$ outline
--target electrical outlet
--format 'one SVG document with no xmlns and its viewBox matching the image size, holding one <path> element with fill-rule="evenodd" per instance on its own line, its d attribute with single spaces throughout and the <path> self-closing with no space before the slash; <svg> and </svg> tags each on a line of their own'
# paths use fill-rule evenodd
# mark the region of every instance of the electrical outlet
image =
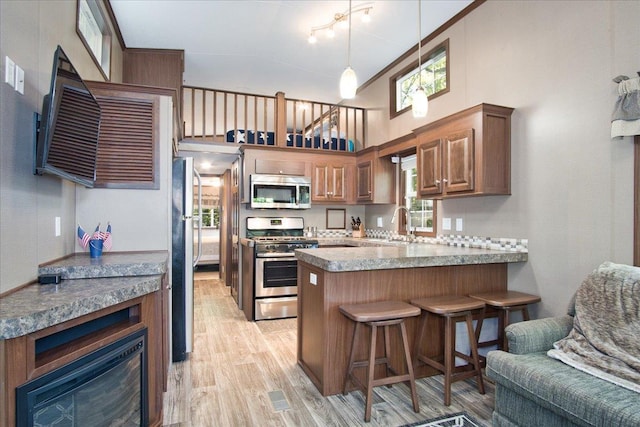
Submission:
<svg viewBox="0 0 640 427">
<path fill-rule="evenodd" d="M 377 217 L 377 227 L 381 228 L 382 226 L 383 228 L 383 218 L 381 217 Z"/>
<path fill-rule="evenodd" d="M 315 285 L 317 285 L 317 275 L 314 273 L 310 273 L 310 278 L 309 276 L 310 284 Z"/>
<path fill-rule="evenodd" d="M 10 85 L 11 87 L 15 87 L 15 62 L 9 58 L 7 55 L 5 58 L 5 75 L 4 82 Z"/>
<path fill-rule="evenodd" d="M 55 236 L 57 237 L 61 235 L 61 218 L 59 217 L 55 217 Z"/>
<path fill-rule="evenodd" d="M 451 218 L 443 218 L 442 223 L 442 229 L 445 230 L 451 230 L 452 223 L 451 222 Z"/>
<path fill-rule="evenodd" d="M 456 218 L 456 231 L 463 231 L 463 219 L 461 218 Z"/>
</svg>

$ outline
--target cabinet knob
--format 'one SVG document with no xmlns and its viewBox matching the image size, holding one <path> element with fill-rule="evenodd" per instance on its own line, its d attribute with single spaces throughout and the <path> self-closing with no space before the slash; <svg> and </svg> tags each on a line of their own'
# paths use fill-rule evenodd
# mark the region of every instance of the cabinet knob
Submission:
<svg viewBox="0 0 640 427">
<path fill-rule="evenodd" d="M 449 181 L 446 179 L 441 180 L 444 182 L 442 183 L 446 183 L 445 184 Z"/>
<path fill-rule="evenodd" d="M 441 183 L 441 181 L 439 180 L 435 180 L 435 184 L 438 185 L 442 184 Z"/>
</svg>

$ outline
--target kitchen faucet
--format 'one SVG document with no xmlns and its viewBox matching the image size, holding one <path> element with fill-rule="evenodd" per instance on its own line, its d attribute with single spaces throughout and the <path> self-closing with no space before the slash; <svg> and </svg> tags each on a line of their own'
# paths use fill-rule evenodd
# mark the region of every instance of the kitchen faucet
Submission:
<svg viewBox="0 0 640 427">
<path fill-rule="evenodd" d="M 406 210 L 407 226 L 407 236 L 409 239 L 409 241 L 412 241 L 414 236 L 413 235 L 411 223 L 411 217 L 409 209 L 404 206 L 398 206 L 394 211 L 391 221 L 391 223 L 394 223 L 396 218 L 397 213 L 401 210 Z"/>
</svg>

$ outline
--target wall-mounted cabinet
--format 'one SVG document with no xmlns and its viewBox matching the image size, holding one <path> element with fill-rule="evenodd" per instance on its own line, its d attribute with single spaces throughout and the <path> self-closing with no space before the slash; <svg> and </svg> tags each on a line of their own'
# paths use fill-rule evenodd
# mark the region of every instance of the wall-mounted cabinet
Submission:
<svg viewBox="0 0 640 427">
<path fill-rule="evenodd" d="M 417 136 L 417 159 L 418 189 L 421 196 L 425 198 L 448 198 L 475 195 L 510 195 L 510 138 L 511 130 L 510 123 L 512 108 L 483 104 L 474 107 L 427 125 L 414 131 Z"/>
<path fill-rule="evenodd" d="M 420 144 L 417 149 L 418 178 L 419 176 L 418 189 L 420 196 L 430 197 L 435 195 L 452 194 L 459 192 L 468 192 L 474 190 L 474 129 L 470 129 Z"/>
<path fill-rule="evenodd" d="M 331 203 L 336 202 L 347 203 L 353 200 L 350 196 L 353 185 L 350 185 L 351 180 L 349 178 L 351 174 L 348 172 L 348 168 L 353 165 L 353 162 L 349 163 L 334 160 L 331 162 L 328 161 L 313 163 L 312 182 L 312 194 L 311 198 L 312 202 L 325 203 Z"/>
<path fill-rule="evenodd" d="M 383 158 L 379 156 L 378 147 L 370 147 L 358 153 L 356 164 L 356 181 L 355 186 L 357 203 L 366 203 L 391 204 L 395 203 L 395 167 L 390 158 Z"/>
</svg>

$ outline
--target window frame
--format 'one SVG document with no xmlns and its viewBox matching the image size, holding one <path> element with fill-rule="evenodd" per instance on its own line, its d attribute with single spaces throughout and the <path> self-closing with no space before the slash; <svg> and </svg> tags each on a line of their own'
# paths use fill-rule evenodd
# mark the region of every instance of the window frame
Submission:
<svg viewBox="0 0 640 427">
<path fill-rule="evenodd" d="M 410 105 L 398 111 L 397 108 L 397 81 L 413 71 L 417 71 L 418 65 L 417 59 L 390 77 L 389 82 L 389 106 L 390 120 L 412 109 Z M 446 56 L 446 88 L 428 96 L 428 100 L 430 101 L 449 92 L 451 83 L 450 78 L 451 61 L 450 58 L 449 39 L 446 39 L 434 47 L 423 55 L 420 62 L 422 66 L 432 58 L 436 56 L 438 52 L 444 48 Z"/>
<path fill-rule="evenodd" d="M 418 196 L 419 194 L 416 188 L 416 199 L 421 200 L 432 200 L 433 224 L 432 231 L 414 231 L 415 236 L 430 237 L 437 237 L 437 199 L 422 199 Z M 402 170 L 401 162 L 397 164 L 400 169 L 399 191 L 401 206 L 407 206 L 406 195 L 406 185 L 407 173 Z M 406 234 L 406 215 L 400 215 L 398 234 Z M 405 153 L 399 157 L 401 158 L 415 156 L 415 152 L 410 153 Z"/>
<path fill-rule="evenodd" d="M 110 81 L 112 57 L 112 36 L 108 19 L 106 14 L 97 0 L 77 0 L 76 28 L 76 32 L 84 45 L 96 66 L 107 82 Z M 94 51 L 88 40 L 89 35 L 83 32 L 84 25 L 80 25 L 84 15 L 81 13 L 83 3 L 86 3 L 89 11 L 101 35 L 101 57 L 97 58 L 98 52 Z"/>
</svg>

